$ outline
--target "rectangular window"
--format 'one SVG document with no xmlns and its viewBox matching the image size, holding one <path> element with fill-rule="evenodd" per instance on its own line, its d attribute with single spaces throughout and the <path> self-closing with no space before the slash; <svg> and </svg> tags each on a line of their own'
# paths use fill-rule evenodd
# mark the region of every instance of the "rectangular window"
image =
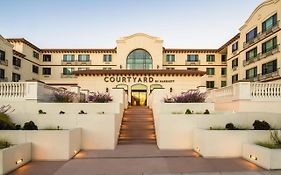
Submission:
<svg viewBox="0 0 281 175">
<path fill-rule="evenodd" d="M 274 15 L 270 17 L 262 23 L 262 31 L 263 33 L 269 30 L 275 26 L 277 25 L 277 13 L 275 14 Z"/>
<path fill-rule="evenodd" d="M 215 86 L 213 85 L 215 85 L 214 81 L 207 81 L 206 83 L 206 87 L 209 88 L 214 88 Z"/>
<path fill-rule="evenodd" d="M 35 65 L 32 65 L 32 72 L 38 74 L 39 72 L 39 67 Z"/>
<path fill-rule="evenodd" d="M 103 62 L 112 62 L 112 55 L 110 54 L 107 54 L 103 55 Z"/>
<path fill-rule="evenodd" d="M 238 41 L 233 44 L 232 45 L 232 52 L 234 52 L 238 50 Z"/>
<path fill-rule="evenodd" d="M 256 47 L 252 49 L 247 52 L 246 53 L 246 61 L 248 61 L 252 60 L 257 57 L 257 47 Z"/>
<path fill-rule="evenodd" d="M 209 75 L 215 75 L 215 68 L 207 68 L 206 70 L 206 74 Z"/>
<path fill-rule="evenodd" d="M 35 51 L 33 51 L 33 57 L 39 59 L 39 53 Z"/>
<path fill-rule="evenodd" d="M 0 69 L 0 79 L 5 79 L 5 70 L 4 69 Z"/>
<path fill-rule="evenodd" d="M 257 67 L 256 67 L 246 70 L 246 79 L 251 79 L 257 77 Z"/>
<path fill-rule="evenodd" d="M 271 39 L 270 40 L 265 42 L 265 43 L 262 44 L 262 54 L 266 53 L 272 50 L 277 48 L 277 37 L 275 37 Z"/>
<path fill-rule="evenodd" d="M 238 58 L 236 58 L 232 60 L 232 68 L 238 67 Z"/>
<path fill-rule="evenodd" d="M 90 55 L 78 55 L 78 61 L 83 62 L 88 62 L 90 59 Z"/>
<path fill-rule="evenodd" d="M 275 60 L 270 62 L 269 62 L 262 65 L 262 75 L 265 75 L 270 73 L 278 71 L 277 70 L 277 60 Z"/>
<path fill-rule="evenodd" d="M 0 51 L 0 61 L 5 61 L 5 52 L 1 50 Z"/>
<path fill-rule="evenodd" d="M 227 76 L 227 69 L 225 68 L 221 68 L 221 75 L 225 76 L 226 74 Z"/>
<path fill-rule="evenodd" d="M 166 55 L 166 62 L 175 62 L 175 55 L 173 54 L 170 54 Z"/>
<path fill-rule="evenodd" d="M 12 81 L 15 82 L 19 82 L 21 79 L 21 75 L 16 73 L 12 73 Z"/>
<path fill-rule="evenodd" d="M 21 67 L 21 59 L 14 57 L 13 58 L 13 65 L 19 67 Z"/>
<path fill-rule="evenodd" d="M 223 87 L 227 86 L 227 82 L 225 81 L 221 81 L 221 87 Z"/>
<path fill-rule="evenodd" d="M 187 62 L 198 62 L 199 61 L 198 56 L 199 55 L 187 55 Z"/>
<path fill-rule="evenodd" d="M 43 55 L 43 62 L 51 62 L 51 55 L 50 54 L 47 54 Z"/>
<path fill-rule="evenodd" d="M 251 31 L 246 34 L 246 43 L 247 43 L 253 40 L 257 37 L 257 27 L 251 30 Z"/>
<path fill-rule="evenodd" d="M 209 62 L 214 62 L 215 60 L 215 55 L 207 55 L 206 57 L 206 61 Z"/>
<path fill-rule="evenodd" d="M 232 83 L 236 83 L 238 80 L 238 74 L 236 74 L 232 76 Z"/>
<path fill-rule="evenodd" d="M 63 68 L 63 75 L 73 75 L 74 69 L 75 68 Z"/>
<path fill-rule="evenodd" d="M 45 75 L 51 75 L 51 68 L 43 68 L 42 70 L 42 74 Z"/>
<path fill-rule="evenodd" d="M 226 62 L 227 60 L 227 55 L 221 55 L 221 62 Z"/>
<path fill-rule="evenodd" d="M 66 54 L 68 55 L 63 55 L 63 61 L 66 62 L 74 62 L 75 58 L 75 55 L 71 54 Z"/>
</svg>

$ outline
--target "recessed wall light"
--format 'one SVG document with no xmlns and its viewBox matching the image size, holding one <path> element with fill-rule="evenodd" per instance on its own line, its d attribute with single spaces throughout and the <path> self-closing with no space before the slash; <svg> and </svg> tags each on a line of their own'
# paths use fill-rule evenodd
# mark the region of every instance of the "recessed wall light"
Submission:
<svg viewBox="0 0 281 175">
<path fill-rule="evenodd" d="M 254 160 L 257 160 L 257 157 L 253 155 L 250 155 L 250 158 Z"/>
<path fill-rule="evenodd" d="M 23 159 L 20 159 L 16 161 L 16 164 L 19 164 L 23 162 Z"/>
</svg>

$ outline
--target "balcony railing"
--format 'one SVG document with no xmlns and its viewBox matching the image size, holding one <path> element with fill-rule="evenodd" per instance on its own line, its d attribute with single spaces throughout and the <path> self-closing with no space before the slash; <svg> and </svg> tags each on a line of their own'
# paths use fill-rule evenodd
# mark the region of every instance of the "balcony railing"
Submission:
<svg viewBox="0 0 281 175">
<path fill-rule="evenodd" d="M 65 61 L 67 60 L 62 60 L 61 63 L 63 65 L 74 65 L 76 61 L 74 60 L 69 60 Z"/>
<path fill-rule="evenodd" d="M 188 65 L 200 65 L 200 60 L 194 61 L 186 60 L 185 64 Z"/>
<path fill-rule="evenodd" d="M 263 81 L 268 79 L 275 78 L 280 76 L 279 71 L 279 69 L 277 69 L 277 71 L 262 75 L 263 74 L 259 74 L 258 79 L 259 81 Z"/>
<path fill-rule="evenodd" d="M 8 66 L 8 60 L 0 60 L 0 65 Z"/>
<path fill-rule="evenodd" d="M 243 60 L 243 66 L 246 66 L 258 61 L 267 57 L 273 55 L 278 52 L 279 52 L 279 45 L 277 45 L 276 48 L 273 49 L 265 53 L 261 53 L 257 54 L 257 55 L 256 57 L 249 60 Z"/>
<path fill-rule="evenodd" d="M 61 78 L 74 78 L 77 77 L 73 74 L 65 74 L 61 73 Z"/>
<path fill-rule="evenodd" d="M 91 65 L 91 60 L 80 60 L 76 61 L 76 64 L 79 65 Z"/>
<path fill-rule="evenodd" d="M 269 35 L 276 31 L 280 28 L 279 26 L 279 22 L 278 20 L 276 24 L 266 31 L 258 33 L 256 38 L 254 38 L 254 39 L 247 42 L 244 42 L 243 44 L 243 48 L 245 49 L 256 43 L 262 39 L 263 39 Z"/>
</svg>

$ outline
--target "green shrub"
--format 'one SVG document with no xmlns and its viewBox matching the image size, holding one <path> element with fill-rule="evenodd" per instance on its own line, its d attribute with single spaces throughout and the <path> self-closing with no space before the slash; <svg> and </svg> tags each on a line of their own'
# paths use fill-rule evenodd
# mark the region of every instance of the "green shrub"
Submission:
<svg viewBox="0 0 281 175">
<path fill-rule="evenodd" d="M 28 121 L 30 122 L 26 122 L 23 127 L 24 130 L 38 130 L 37 124 L 36 126 L 35 123 L 32 121 Z"/>
<path fill-rule="evenodd" d="M 203 114 L 210 114 L 209 110 L 207 108 Z"/>
<path fill-rule="evenodd" d="M 270 124 L 265 121 L 263 121 L 255 120 L 253 124 L 254 130 L 270 130 L 271 127 Z"/>
<path fill-rule="evenodd" d="M 1 139 L 0 140 L 0 149 L 3 149 L 11 146 L 11 145 L 7 140 Z"/>
<path fill-rule="evenodd" d="M 237 129 L 234 125 L 233 123 L 227 123 L 225 127 L 226 130 L 237 130 Z"/>
<path fill-rule="evenodd" d="M 185 114 L 192 114 L 192 111 L 189 109 L 188 108 L 185 112 Z"/>
<path fill-rule="evenodd" d="M 0 130 L 12 130 L 16 129 L 16 126 L 15 125 L 10 118 L 8 114 L 9 113 L 13 112 L 15 110 L 12 110 L 10 105 L 4 105 L 0 107 Z"/>
</svg>

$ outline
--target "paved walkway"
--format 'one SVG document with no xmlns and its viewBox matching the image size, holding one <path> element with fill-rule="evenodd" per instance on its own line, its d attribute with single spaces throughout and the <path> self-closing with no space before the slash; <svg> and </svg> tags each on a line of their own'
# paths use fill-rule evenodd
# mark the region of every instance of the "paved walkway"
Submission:
<svg viewBox="0 0 281 175">
<path fill-rule="evenodd" d="M 65 162 L 32 162 L 11 173 L 10 175 L 99 175 L 103 174 L 114 175 L 160 175 L 189 175 L 193 174 L 202 175 L 239 175 L 237 174 L 246 175 L 281 175 L 281 171 L 266 171 L 249 162 L 239 158 L 227 159 L 202 158 L 192 151 L 188 150 L 182 151 L 166 151 L 160 150 L 154 145 L 122 145 L 117 147 L 115 151 L 81 151 L 75 158 Z"/>
</svg>

